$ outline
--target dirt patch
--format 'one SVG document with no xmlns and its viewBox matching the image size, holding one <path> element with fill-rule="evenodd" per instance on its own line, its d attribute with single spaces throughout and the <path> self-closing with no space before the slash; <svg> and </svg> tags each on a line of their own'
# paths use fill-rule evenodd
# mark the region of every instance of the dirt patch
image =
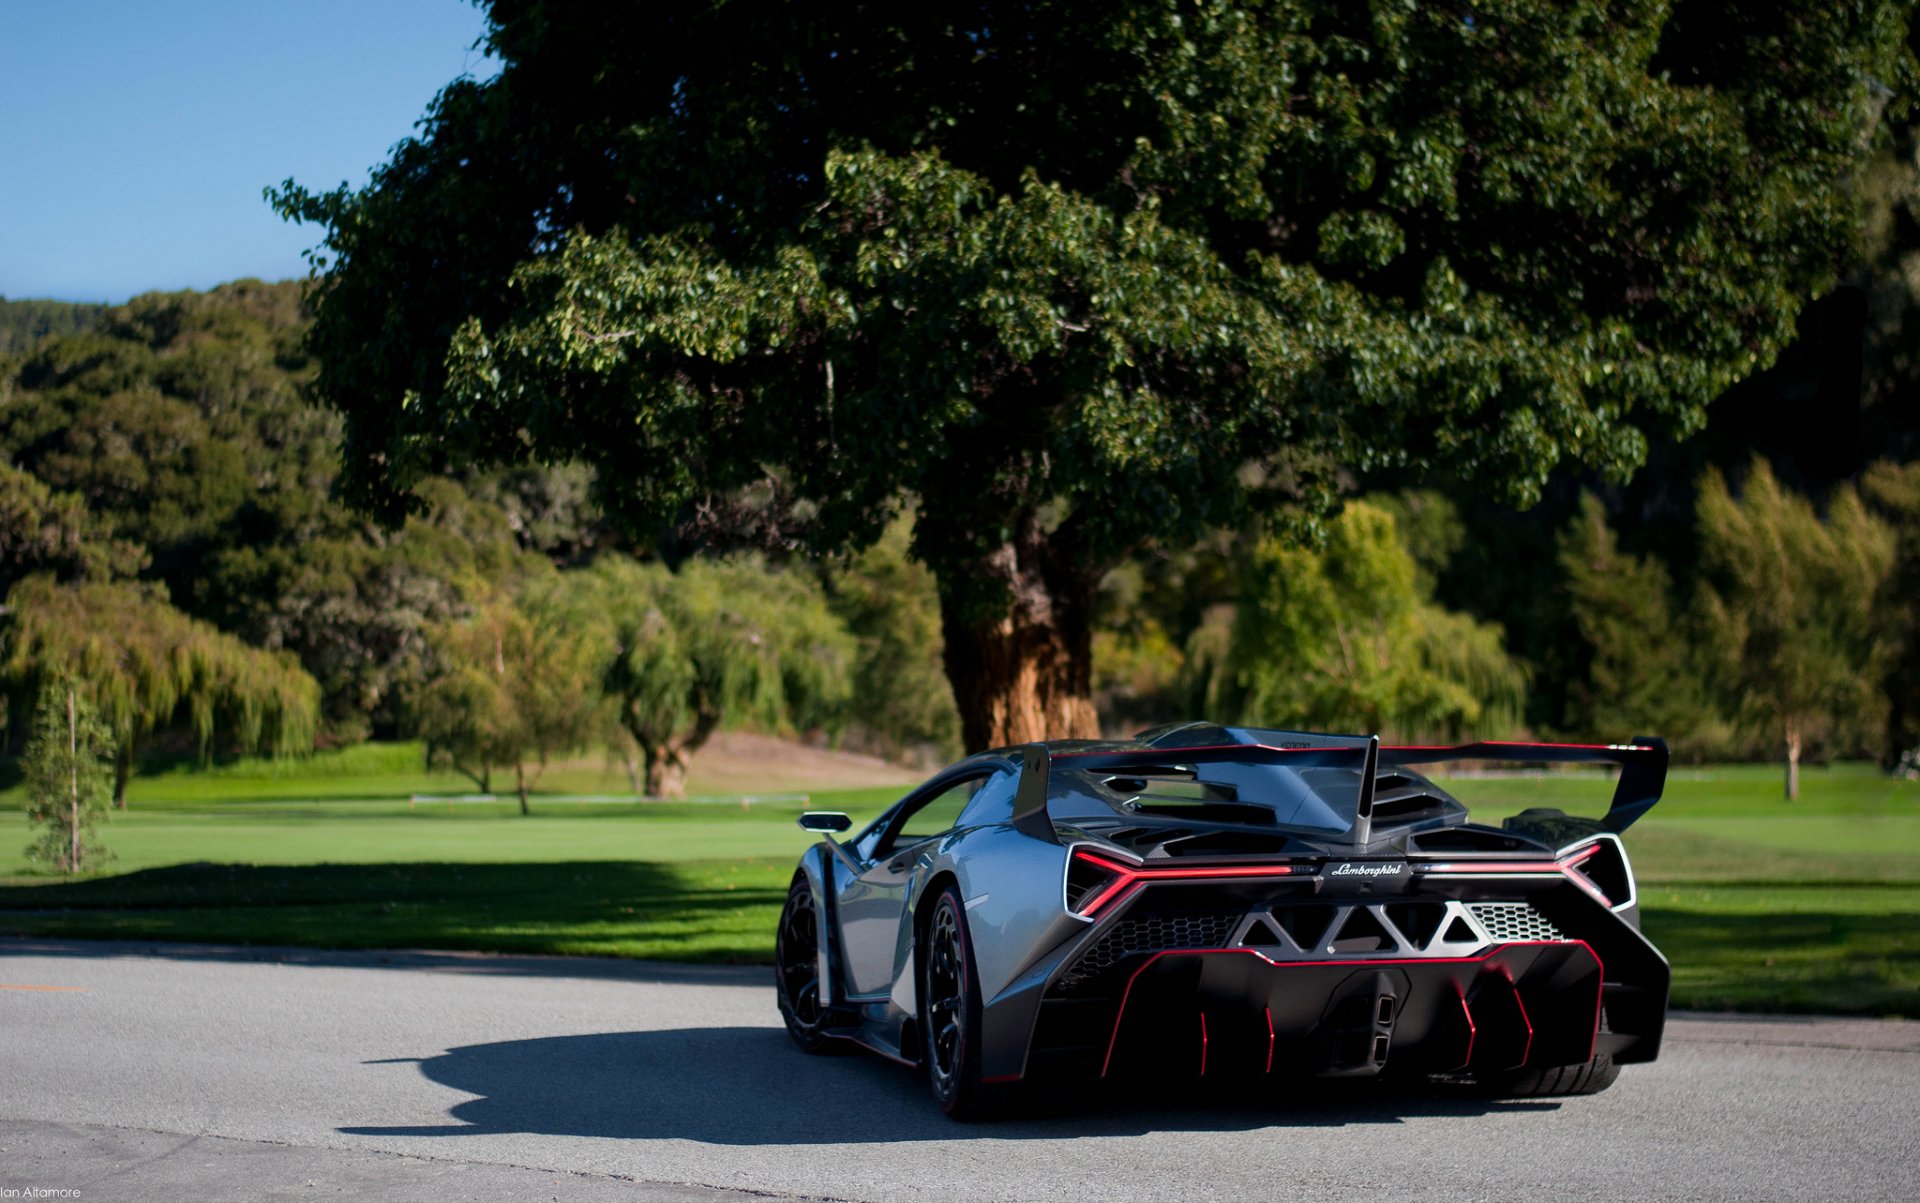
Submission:
<svg viewBox="0 0 1920 1203">
<path fill-rule="evenodd" d="M 740 732 L 718 733 L 691 761 L 687 791 L 693 795 L 815 790 L 915 784 L 925 775 L 875 757 L 818 748 L 765 735 Z"/>
</svg>

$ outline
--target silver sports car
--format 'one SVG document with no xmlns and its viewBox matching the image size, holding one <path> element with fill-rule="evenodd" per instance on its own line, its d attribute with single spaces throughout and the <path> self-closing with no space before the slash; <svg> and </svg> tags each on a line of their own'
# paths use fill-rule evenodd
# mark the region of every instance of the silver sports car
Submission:
<svg viewBox="0 0 1920 1203">
<path fill-rule="evenodd" d="M 1437 1079 L 1507 1094 L 1578 1094 L 1606 1089 L 1622 1064 L 1653 1060 L 1661 1043 L 1669 981 L 1667 961 L 1639 932 L 1634 879 L 1619 834 L 1660 798 L 1668 755 L 1659 739 L 1606 745 L 1486 744 L 1384 747 L 1378 739 L 1190 724 L 1154 729 L 1129 742 L 1058 741 L 979 753 L 937 774 L 849 840 L 846 815 L 812 811 L 799 822 L 824 838 L 801 858 L 776 934 L 778 1004 L 793 1041 L 810 1052 L 853 1043 L 926 1071 L 940 1106 L 960 1118 L 992 1113 L 1020 1083 L 1165 1075 L 1245 1084 L 1305 1077 Z M 1620 769 L 1611 807 L 1599 821 L 1531 808 L 1497 826 L 1469 822 L 1466 805 L 1412 766 L 1461 761 L 1594 762 Z"/>
</svg>

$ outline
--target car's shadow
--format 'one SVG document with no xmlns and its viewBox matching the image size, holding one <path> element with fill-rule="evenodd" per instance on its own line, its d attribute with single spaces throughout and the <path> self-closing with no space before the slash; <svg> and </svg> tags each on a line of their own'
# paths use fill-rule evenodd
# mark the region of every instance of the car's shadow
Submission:
<svg viewBox="0 0 1920 1203">
<path fill-rule="evenodd" d="M 961 1126 L 940 1114 L 917 1072 L 868 1056 L 810 1057 L 797 1052 L 778 1028 L 724 1027 L 554 1037 L 465 1046 L 419 1060 L 368 1062 L 369 1072 L 395 1072 L 414 1063 L 429 1080 L 477 1097 L 451 1107 L 447 1123 L 342 1126 L 342 1133 L 377 1136 L 449 1136 L 514 1133 L 642 1139 L 678 1138 L 717 1144 L 758 1145 L 897 1142 L 988 1135 L 998 1138 L 1051 1138 L 1173 1131 L 1395 1123 L 1414 1115 L 1479 1115 L 1494 1110 L 1552 1110 L 1553 1103 L 1513 1103 L 1448 1094 L 1355 1092 L 1307 1082 L 1279 1089 L 1268 1098 L 1224 1100 L 1212 1092 L 1102 1088 L 1025 1110 L 1016 1119 L 987 1125 Z"/>
</svg>

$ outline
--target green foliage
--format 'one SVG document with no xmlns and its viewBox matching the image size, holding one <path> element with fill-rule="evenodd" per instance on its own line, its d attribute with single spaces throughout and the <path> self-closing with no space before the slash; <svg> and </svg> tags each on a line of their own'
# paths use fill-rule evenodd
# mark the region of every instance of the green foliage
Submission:
<svg viewBox="0 0 1920 1203">
<path fill-rule="evenodd" d="M 9 300 L 0 296 L 0 355 L 25 352 L 46 338 L 85 332 L 99 323 L 108 309 L 106 305 L 45 300 Z"/>
<path fill-rule="evenodd" d="M 438 626 L 430 633 L 439 670 L 422 690 L 414 706 L 415 726 L 435 757 L 444 758 L 487 790 L 494 766 L 512 767 L 522 814 L 530 812 L 528 790 L 551 759 L 587 745 L 599 729 L 600 683 L 597 671 L 604 654 L 597 632 L 565 621 L 565 615 L 540 605 L 523 605 L 504 595 L 481 602 L 470 616 Z"/>
<path fill-rule="evenodd" d="M 1898 762 L 1903 753 L 1914 753 L 1913 761 L 1920 761 L 1920 463 L 1900 464 L 1875 464 L 1862 479 L 1862 491 L 1873 511 L 1891 526 L 1896 538 L 1895 566 L 1886 583 L 1880 621 L 1891 646 L 1885 684 L 1888 703 L 1888 716 L 1881 760 L 1890 766 Z"/>
<path fill-rule="evenodd" d="M 72 874 L 98 867 L 108 855 L 100 845 L 94 830 L 104 815 L 112 786 L 112 737 L 85 694 L 70 681 L 49 680 L 33 712 L 31 733 L 20 763 L 26 792 L 26 810 L 29 827 L 42 829 L 27 850 L 29 859 L 51 866 L 56 872 Z"/>
<path fill-rule="evenodd" d="M 1830 281 L 1855 231 L 1854 180 L 1886 88 L 1907 83 L 1903 8 L 1865 1 L 1805 10 L 1755 3 L 1626 6 L 1533 0 L 1471 15 L 1436 5 L 1069 3 L 875 11 L 832 5 L 551 6 L 496 0 L 489 43 L 503 68 L 491 81 L 456 80 L 366 188 L 314 194 L 290 182 L 271 196 L 283 215 L 324 226 L 312 340 L 319 393 L 346 415 L 345 494 L 393 521 L 443 465 L 579 458 L 598 467 L 597 489 L 627 527 L 647 533 L 749 487 L 767 488 L 814 551 L 870 545 L 908 493 L 919 499 L 913 549 L 941 583 L 948 663 L 971 743 L 1027 730 L 992 715 L 1090 716 L 1087 616 L 1102 573 L 1133 550 L 1282 509 L 1307 525 L 1330 512 L 1342 475 L 1461 478 L 1488 495 L 1526 500 L 1563 460 L 1625 474 L 1643 458 L 1648 431 L 1697 427 L 1705 403 L 1784 345 L 1801 304 Z M 1050 696 L 1020 698 L 1018 681 L 1043 678 Z"/>
<path fill-rule="evenodd" d="M 946 763 L 960 752 L 959 719 L 941 664 L 942 641 L 938 595 L 933 575 L 908 556 L 908 526 L 904 520 L 895 522 L 881 540 L 862 553 L 831 563 L 824 571 L 829 605 L 856 641 L 848 719 L 855 733 L 878 751 L 895 756 L 918 752 L 921 759 Z"/>
<path fill-rule="evenodd" d="M 100 522 L 77 494 L 52 492 L 41 480 L 11 465 L 0 463 L 0 595 L 23 577 L 39 572 L 51 572 L 63 579 L 90 578 L 103 579 L 136 573 L 144 564 L 144 556 L 136 546 L 102 535 Z"/>
<path fill-rule="evenodd" d="M 1356 500 L 1330 524 L 1325 547 L 1309 551 L 1269 537 L 1253 547 L 1244 596 L 1225 642 L 1196 642 L 1194 659 L 1211 678 L 1205 681 L 1206 712 L 1216 717 L 1273 726 L 1385 732 L 1398 736 L 1497 736 L 1516 723 L 1524 699 L 1525 675 L 1503 650 L 1499 629 L 1438 607 L 1419 586 L 1417 568 L 1387 510 Z"/>
<path fill-rule="evenodd" d="M 562 574 L 547 585 L 540 604 L 576 627 L 597 631 L 601 648 L 600 679 L 618 723 L 646 763 L 644 787 L 649 796 L 679 796 L 691 756 L 725 723 L 808 729 L 840 725 L 851 694 L 855 656 L 853 641 L 829 609 L 816 579 L 803 572 L 771 570 L 758 560 L 689 561 L 677 573 L 660 564 L 607 555 L 586 570 Z"/>
<path fill-rule="evenodd" d="M 1676 612 L 1672 581 L 1660 562 L 1621 551 L 1599 501 L 1590 494 L 1583 497 L 1576 521 L 1563 532 L 1559 544 L 1559 563 L 1565 579 L 1566 603 L 1586 650 L 1584 671 L 1570 685 L 1566 727 L 1576 738 L 1617 742 L 1639 734 L 1660 736 L 1684 744 L 1712 709 L 1701 692 L 1701 671 L 1688 652 L 1692 631 Z"/>
<path fill-rule="evenodd" d="M 111 733 L 116 756 L 115 801 L 124 804 L 127 779 L 138 742 L 182 719 L 191 725 L 204 758 L 219 743 L 225 750 L 293 755 L 311 750 L 319 712 L 319 689 L 289 655 L 258 650 L 176 610 L 155 594 L 133 584 L 95 582 L 64 586 L 39 575 L 18 583 L 7 596 L 8 616 L 3 670 L 17 697 L 42 694 L 51 680 L 71 680 L 86 694 Z"/>
<path fill-rule="evenodd" d="M 1797 797 L 1799 757 L 1810 741 L 1871 739 L 1886 704 L 1878 689 L 1890 647 L 1878 619 L 1881 594 L 1894 567 L 1895 537 L 1891 530 L 1867 511 L 1851 487 L 1835 491 L 1822 517 L 1809 502 L 1782 488 L 1766 463 L 1756 460 L 1736 497 L 1719 473 L 1710 473 L 1700 488 L 1698 520 L 1706 581 L 1700 593 L 1714 680 L 1730 712 L 1752 729 L 1778 741 L 1787 762 L 1787 796 Z"/>
</svg>

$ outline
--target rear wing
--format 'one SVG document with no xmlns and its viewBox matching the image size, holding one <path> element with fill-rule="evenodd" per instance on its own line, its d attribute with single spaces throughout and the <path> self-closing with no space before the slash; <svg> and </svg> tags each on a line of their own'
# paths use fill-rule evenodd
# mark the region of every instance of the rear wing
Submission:
<svg viewBox="0 0 1920 1203">
<path fill-rule="evenodd" d="M 1330 736 L 1317 734 L 1279 744 L 1261 742 L 1137 748 L 1051 751 L 1042 743 L 1021 748 L 1022 771 L 1016 795 L 1012 826 L 1037 839 L 1058 842 L 1046 806 L 1050 765 L 1055 761 L 1069 761 L 1077 768 L 1094 770 L 1139 768 L 1156 763 L 1268 763 L 1290 767 L 1339 767 L 1356 769 L 1361 779 L 1351 842 L 1362 847 L 1370 840 L 1375 790 L 1379 769 L 1467 761 L 1494 761 L 1528 763 L 1594 763 L 1619 765 L 1621 771 L 1609 809 L 1600 822 L 1601 829 L 1620 834 L 1660 801 L 1669 765 L 1669 751 L 1661 738 L 1637 737 L 1624 744 L 1600 745 L 1486 741 L 1459 745 L 1409 746 L 1382 745 L 1377 736 Z"/>
<path fill-rule="evenodd" d="M 1381 748 L 1381 765 L 1398 767 L 1460 761 L 1499 761 L 1533 763 L 1594 763 L 1619 765 L 1621 771 L 1609 809 L 1600 821 L 1602 828 L 1617 834 L 1626 830 L 1662 798 L 1670 757 L 1663 739 L 1637 736 L 1625 744 L 1598 745 L 1521 743 L 1492 741 L 1450 746 L 1398 746 Z"/>
</svg>

